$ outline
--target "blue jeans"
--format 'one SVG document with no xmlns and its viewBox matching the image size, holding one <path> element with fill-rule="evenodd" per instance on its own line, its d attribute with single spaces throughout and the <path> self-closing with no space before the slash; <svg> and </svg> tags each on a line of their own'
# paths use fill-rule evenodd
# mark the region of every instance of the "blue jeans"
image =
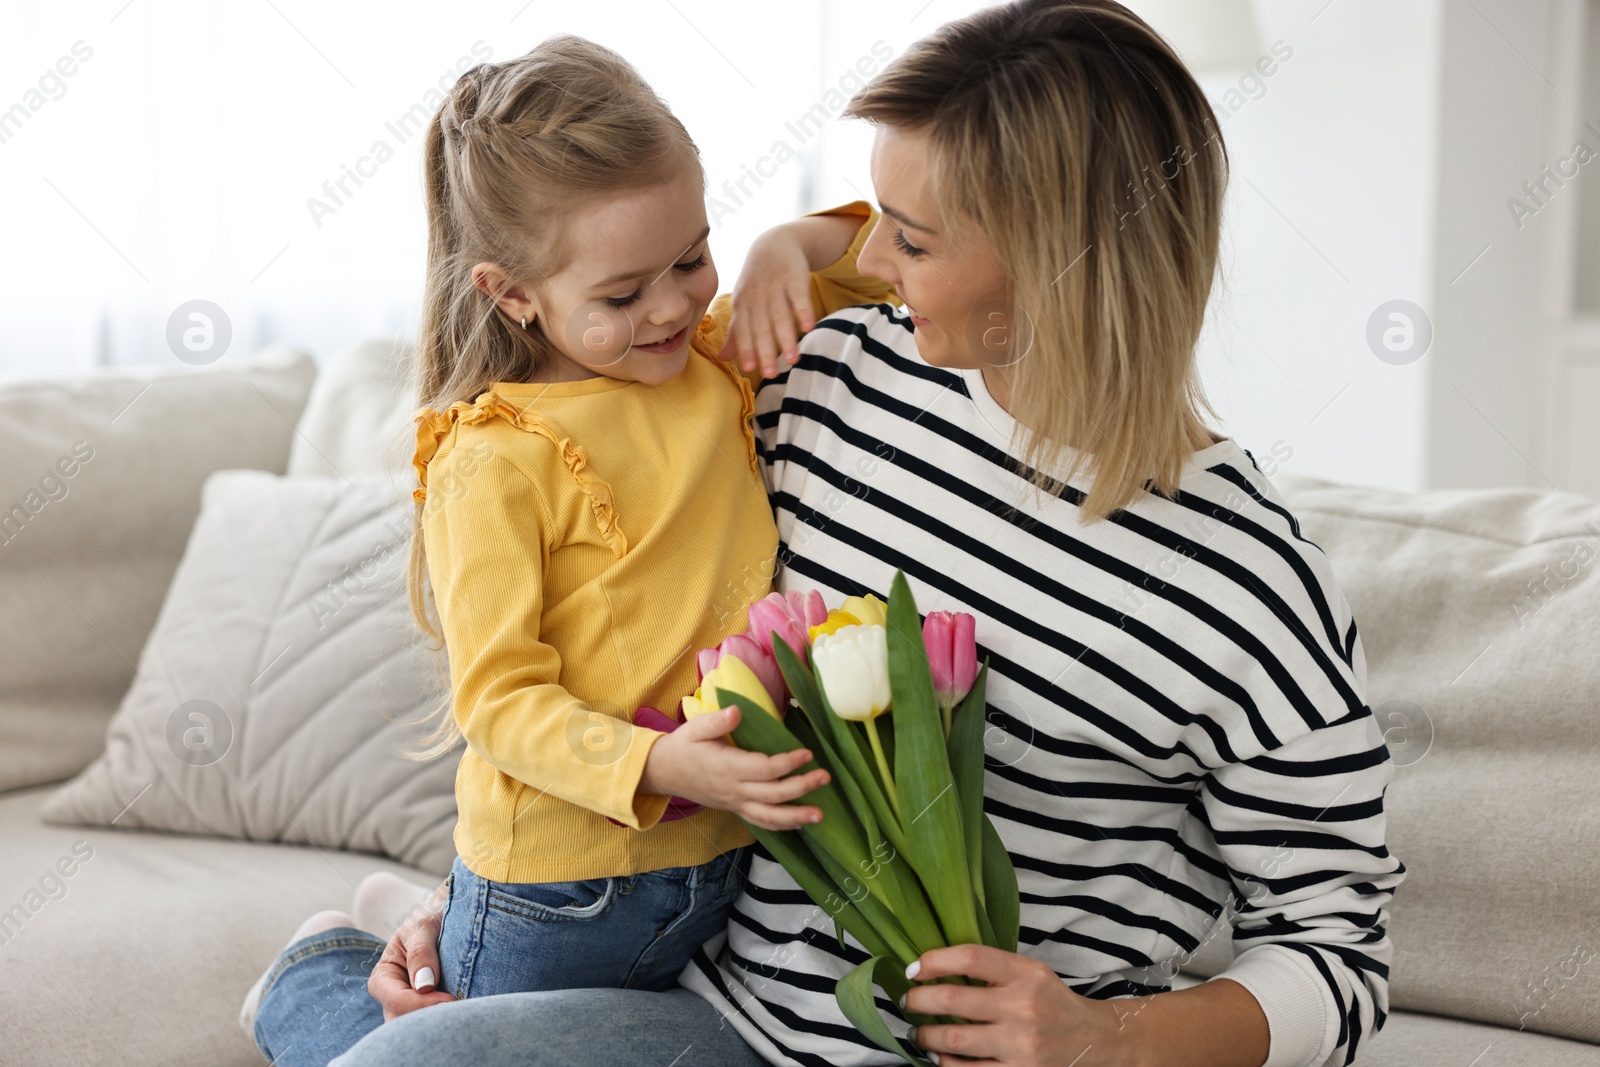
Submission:
<svg viewBox="0 0 1600 1067">
<path fill-rule="evenodd" d="M 297 942 L 283 953 L 257 1019 L 256 1036 L 262 1053 L 278 1067 L 434 1067 L 459 1062 L 479 1067 L 595 1067 L 650 1064 L 678 1067 L 766 1067 L 766 1063 L 702 996 L 680 987 L 661 992 L 632 989 L 576 989 L 500 995 L 446 1003 L 415 1011 L 384 1025 L 380 1006 L 366 994 L 365 981 L 384 945 L 367 933 L 347 927 L 325 931 Z"/>
<path fill-rule="evenodd" d="M 680 867 L 568 885 L 592 887 L 593 900 L 529 899 L 519 891 L 546 889 L 548 885 L 511 885 L 479 879 L 457 861 L 452 873 L 444 927 L 448 934 L 456 911 L 449 949 L 441 936 L 442 985 L 452 980 L 474 998 L 486 998 L 493 987 L 523 980 L 552 982 L 563 970 L 571 979 L 542 989 L 598 996 L 607 990 L 585 984 L 629 989 L 645 1013 L 680 1011 L 664 1004 L 654 1009 L 654 997 L 683 994 L 710 1015 L 712 1026 L 722 1027 L 715 1011 L 698 996 L 676 988 L 676 977 L 700 944 L 725 928 L 727 911 L 742 884 L 747 849 L 739 849 L 697 867 Z M 367 994 L 366 981 L 386 944 L 379 938 L 348 926 L 317 933 L 291 945 L 280 954 L 265 984 L 255 1027 L 257 1047 L 277 1067 L 324 1067 L 375 1031 L 386 1033 L 405 1020 L 459 1007 L 462 1002 L 431 1007 L 383 1026 L 381 1007 Z M 617 1040 L 643 1050 L 653 1039 L 647 1030 L 619 1029 Z M 588 918 L 550 918 L 574 903 Z M 589 1049 L 580 1020 L 574 1020 L 574 1040 Z M 723 1039 L 749 1051 L 730 1027 Z M 463 1036 L 458 1039 L 464 1047 L 477 1048 L 479 1039 Z M 514 959 L 516 938 L 528 960 Z M 624 1056 L 592 1063 L 626 1063 L 632 1056 Z M 472 1002 L 496 1004 L 506 999 L 498 996 Z M 637 944 L 646 925 L 650 938 Z"/>
<path fill-rule="evenodd" d="M 739 849 L 697 866 L 672 867 L 631 875 L 552 883 L 505 883 L 477 877 L 458 856 L 451 871 L 439 945 L 441 989 L 463 999 L 506 993 L 578 988 L 628 988 L 660 990 L 676 987 L 676 978 L 700 945 L 727 925 L 727 913 L 742 886 Z"/>
<path fill-rule="evenodd" d="M 267 978 L 253 1032 L 260 1052 L 276 1067 L 324 1067 L 384 1022 L 380 1005 L 367 993 L 367 979 L 385 947 L 385 942 L 354 927 L 337 927 L 294 942 L 280 954 Z"/>
<path fill-rule="evenodd" d="M 452 1063 L 481 1067 L 767 1067 L 767 1063 L 711 1005 L 697 993 L 680 987 L 660 993 L 637 990 L 583 989 L 514 994 L 447 1003 L 410 1013 L 380 1027 L 332 1063 L 331 1067 L 449 1067 Z"/>
</svg>

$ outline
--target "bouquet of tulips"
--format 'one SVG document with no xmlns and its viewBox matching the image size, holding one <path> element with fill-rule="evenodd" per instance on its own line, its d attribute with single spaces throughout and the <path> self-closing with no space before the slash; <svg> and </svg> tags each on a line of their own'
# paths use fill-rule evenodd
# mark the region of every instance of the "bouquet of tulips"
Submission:
<svg viewBox="0 0 1600 1067">
<path fill-rule="evenodd" d="M 848 932 L 872 955 L 835 986 L 840 1009 L 866 1037 L 913 1063 L 876 1009 L 872 988 L 875 982 L 895 1001 L 911 986 L 904 968 L 930 948 L 977 942 L 1015 952 L 1019 925 L 1018 888 L 1010 858 L 982 809 L 986 665 L 977 669 L 972 615 L 934 612 L 922 623 L 904 575 L 897 572 L 887 604 L 875 597 L 852 597 L 830 612 L 819 594 L 773 594 L 749 607 L 750 630 L 700 653 L 701 686 L 683 702 L 685 720 L 737 704 L 743 715 L 731 738 L 739 747 L 770 754 L 806 747 L 815 757 L 801 772 L 824 766 L 831 782 L 802 799 L 824 811 L 822 822 L 779 833 L 745 824 L 818 906 L 832 915 L 840 943 Z M 911 1013 L 913 1024 L 941 1021 Z"/>
</svg>

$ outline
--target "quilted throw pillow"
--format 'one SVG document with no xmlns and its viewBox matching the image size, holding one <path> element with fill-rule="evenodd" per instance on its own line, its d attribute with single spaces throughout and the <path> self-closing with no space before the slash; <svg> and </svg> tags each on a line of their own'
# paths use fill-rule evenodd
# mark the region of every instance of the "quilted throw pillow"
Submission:
<svg viewBox="0 0 1600 1067">
<path fill-rule="evenodd" d="M 201 511 L 138 667 L 137 676 L 107 730 L 105 753 L 46 800 L 45 821 L 153 829 L 382 853 L 442 878 L 453 861 L 455 752 L 426 763 L 402 758 L 425 731 L 416 724 L 448 695 L 448 674 L 441 653 L 429 650 L 411 618 L 405 588 L 413 502 L 385 476 L 359 479 L 282 477 L 259 471 L 231 470 L 211 474 L 204 486 Z"/>
</svg>

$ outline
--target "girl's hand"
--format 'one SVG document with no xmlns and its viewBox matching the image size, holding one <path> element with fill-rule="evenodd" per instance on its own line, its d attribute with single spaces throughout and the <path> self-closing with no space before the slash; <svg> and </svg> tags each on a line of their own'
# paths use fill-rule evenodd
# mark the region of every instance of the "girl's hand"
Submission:
<svg viewBox="0 0 1600 1067">
<path fill-rule="evenodd" d="M 648 792 L 680 796 L 704 805 L 734 812 L 753 824 L 774 831 L 794 829 L 807 823 L 820 821 L 822 814 L 818 807 L 788 804 L 829 781 L 828 771 L 820 768 L 806 774 L 788 777 L 812 758 L 809 749 L 798 749 L 774 756 L 743 750 L 727 743 L 725 737 L 739 722 L 740 709 L 732 707 L 694 718 L 655 741 L 648 755 L 639 789 Z"/>
<path fill-rule="evenodd" d="M 815 326 L 810 294 L 810 264 L 805 243 L 790 227 L 779 226 L 762 234 L 750 249 L 732 293 L 732 316 L 727 337 L 719 357 L 726 361 L 737 358 L 745 372 L 754 372 L 759 362 L 762 377 L 773 377 L 798 360 L 798 337 Z"/>
<path fill-rule="evenodd" d="M 436 989 L 440 968 L 437 946 L 442 924 L 442 914 L 448 883 L 441 885 L 421 908 L 416 908 L 391 938 L 369 977 L 368 992 L 382 1007 L 385 1022 L 418 1009 L 455 1000 L 454 995 Z"/>
<path fill-rule="evenodd" d="M 971 1021 L 964 1024 L 931 1024 L 915 1028 L 910 1038 L 925 1051 L 971 1057 L 973 1067 L 1066 1067 L 1120 1067 L 1138 1062 L 1115 1002 L 1096 1000 L 1074 994 L 1048 966 L 1039 960 L 984 945 L 967 944 L 927 951 L 913 966 L 918 981 L 961 975 L 982 980 L 985 987 L 944 983 L 914 986 L 904 997 L 903 1010 L 931 1015 L 952 1015 Z M 944 1065 L 969 1064 L 969 1060 L 943 1059 Z"/>
</svg>

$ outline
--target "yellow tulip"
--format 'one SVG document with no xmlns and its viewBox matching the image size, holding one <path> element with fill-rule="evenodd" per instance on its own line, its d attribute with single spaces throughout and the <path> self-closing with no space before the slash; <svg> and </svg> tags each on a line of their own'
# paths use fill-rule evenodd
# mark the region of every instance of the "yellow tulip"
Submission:
<svg viewBox="0 0 1600 1067">
<path fill-rule="evenodd" d="M 834 633 L 845 626 L 860 625 L 862 621 L 850 612 L 840 609 L 829 610 L 826 621 L 808 628 L 808 639 L 814 643 L 819 636 Z"/>
<path fill-rule="evenodd" d="M 701 691 L 697 690 L 695 694 L 683 697 L 681 704 L 684 722 L 686 722 L 693 718 L 721 710 L 715 702 L 708 703 L 701 699 Z"/>
<path fill-rule="evenodd" d="M 864 625 L 887 626 L 886 604 L 872 593 L 864 597 L 853 596 L 845 599 L 841 606 L 841 610 L 848 613 Z"/>
<path fill-rule="evenodd" d="M 743 697 L 777 719 L 781 717 L 766 687 L 752 669 L 736 656 L 723 656 L 718 666 L 705 674 L 698 689 L 693 695 L 683 698 L 682 707 L 685 720 L 720 710 L 724 706 L 716 692 L 720 690 Z"/>
</svg>

